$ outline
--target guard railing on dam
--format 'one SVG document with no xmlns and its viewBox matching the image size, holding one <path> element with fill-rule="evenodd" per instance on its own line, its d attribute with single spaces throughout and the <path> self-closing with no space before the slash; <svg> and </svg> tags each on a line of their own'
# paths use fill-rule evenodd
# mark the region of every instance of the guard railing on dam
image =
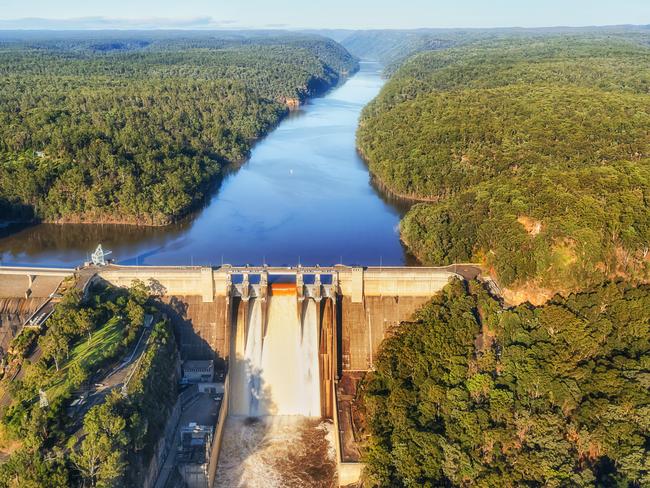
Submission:
<svg viewBox="0 0 650 488">
<path fill-rule="evenodd" d="M 452 276 L 460 276 L 448 267 L 437 268 L 431 267 L 353 267 L 345 266 L 323 267 L 241 267 L 224 266 L 218 268 L 202 267 L 181 267 L 108 266 L 96 269 L 98 276 L 116 286 L 128 286 L 135 280 L 143 281 L 161 295 L 201 296 L 204 302 L 212 302 L 215 297 L 239 294 L 255 296 L 259 283 L 274 276 L 295 276 L 297 281 L 305 284 L 302 292 L 306 297 L 314 292 L 314 286 L 307 277 L 319 277 L 320 289 L 316 291 L 327 295 L 335 288 L 334 292 L 342 295 L 349 296 L 354 303 L 362 302 L 364 296 L 431 296 L 445 285 Z M 234 277 L 243 276 L 250 289 L 242 290 L 242 283 L 234 283 Z"/>
</svg>

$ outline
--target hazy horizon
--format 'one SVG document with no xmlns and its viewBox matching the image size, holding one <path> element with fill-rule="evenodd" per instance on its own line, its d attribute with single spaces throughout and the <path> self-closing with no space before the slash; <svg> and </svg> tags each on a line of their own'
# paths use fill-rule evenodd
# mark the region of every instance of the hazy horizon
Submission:
<svg viewBox="0 0 650 488">
<path fill-rule="evenodd" d="M 287 29 L 291 30 L 322 29 L 345 30 L 443 28 L 503 28 L 588 27 L 650 24 L 650 2 L 643 0 L 621 0 L 614 5 L 608 0 L 576 0 L 572 2 L 561 0 L 536 1 L 524 4 L 518 0 L 497 0 L 488 4 L 482 0 L 463 0 L 454 3 L 419 0 L 405 0 L 399 3 L 385 0 L 358 0 L 353 3 L 345 0 L 330 0 L 325 7 L 295 0 L 278 0 L 271 2 L 260 0 L 243 0 L 236 5 L 212 0 L 189 0 L 181 5 L 171 0 L 116 0 L 111 3 L 68 0 L 53 2 L 46 0 L 8 0 L 0 17 L 0 29 L 76 29 L 83 30 L 106 29 Z"/>
<path fill-rule="evenodd" d="M 0 31 L 122 31 L 163 31 L 167 30 L 190 31 L 265 31 L 269 30 L 286 31 L 367 31 L 378 30 L 394 31 L 419 30 L 492 30 L 506 29 L 519 30 L 557 29 L 622 28 L 650 28 L 650 23 L 593 24 L 575 25 L 562 24 L 533 26 L 517 25 L 501 25 L 485 27 L 460 25 L 447 27 L 433 26 L 408 27 L 362 26 L 357 27 L 299 26 L 271 24 L 263 25 L 239 25 L 223 22 L 200 22 L 194 19 L 115 19 L 103 17 L 91 17 L 62 19 L 34 18 L 6 19 L 0 18 Z"/>
</svg>

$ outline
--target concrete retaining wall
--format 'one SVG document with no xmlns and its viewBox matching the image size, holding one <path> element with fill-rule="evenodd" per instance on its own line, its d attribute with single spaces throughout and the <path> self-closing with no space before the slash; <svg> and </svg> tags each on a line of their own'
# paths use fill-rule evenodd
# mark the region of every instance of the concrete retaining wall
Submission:
<svg viewBox="0 0 650 488">
<path fill-rule="evenodd" d="M 431 297 L 443 288 L 455 274 L 450 272 L 432 268 L 413 268 L 404 267 L 400 268 L 369 268 L 365 270 L 363 278 L 364 296 L 427 297 Z"/>
<path fill-rule="evenodd" d="M 228 347 L 227 315 L 228 299 L 224 296 L 216 296 L 212 302 L 204 302 L 201 296 L 166 296 L 161 298 L 164 303 L 163 310 L 172 322 L 179 344 L 182 359 L 215 360 L 215 367 L 224 368 L 228 355 Z"/>
<path fill-rule="evenodd" d="M 212 487 L 214 484 L 222 442 L 225 423 L 228 415 L 229 391 L 229 378 L 227 375 L 224 385 L 224 393 L 223 400 L 220 407 L 219 416 L 212 443 L 210 457 L 208 472 L 208 486 Z"/>
<path fill-rule="evenodd" d="M 343 370 L 358 371 L 364 371 L 372 369 L 381 344 L 393 328 L 402 322 L 410 320 L 415 312 L 430 299 L 430 296 L 414 297 L 406 296 L 375 296 L 365 297 L 364 303 L 355 303 L 350 296 L 344 296 L 340 302 L 341 306 L 341 366 Z"/>
<path fill-rule="evenodd" d="M 143 483 L 143 488 L 153 488 L 156 484 L 161 474 L 165 461 L 169 455 L 171 450 L 176 447 L 175 431 L 181 414 L 180 400 L 177 400 L 167 421 L 164 433 L 156 446 L 153 457 L 149 465 L 147 474 Z M 162 482 L 162 486 L 166 481 L 169 472 Z"/>
</svg>

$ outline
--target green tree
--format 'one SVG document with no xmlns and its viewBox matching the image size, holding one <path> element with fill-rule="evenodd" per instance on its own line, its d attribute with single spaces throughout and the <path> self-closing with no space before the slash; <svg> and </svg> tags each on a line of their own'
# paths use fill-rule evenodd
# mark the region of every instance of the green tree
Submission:
<svg viewBox="0 0 650 488">
<path fill-rule="evenodd" d="M 75 317 L 75 323 L 79 334 L 88 335 L 88 340 L 92 340 L 92 332 L 95 326 L 94 321 L 93 312 L 89 309 L 85 308 L 78 311 Z"/>
<path fill-rule="evenodd" d="M 414 322 L 401 324 L 395 335 L 384 342 L 374 370 L 368 374 L 361 388 L 370 436 L 365 455 L 370 484 L 381 486 L 584 486 L 625 486 L 633 488 L 647 486 L 650 428 L 647 418 L 650 395 L 646 382 L 647 358 L 650 352 L 650 285 L 634 286 L 622 282 L 603 284 L 565 298 L 558 296 L 540 308 L 523 305 L 506 311 L 477 283 L 466 284 L 454 282 L 417 313 Z"/>
<path fill-rule="evenodd" d="M 55 460 L 51 461 L 47 461 L 42 458 L 38 451 L 31 451 L 22 449 L 11 455 L 8 460 L 0 465 L 0 487 L 7 488 L 40 488 L 44 487 L 61 488 L 65 488 L 69 487 L 69 480 L 67 471 L 64 465 Z"/>
<path fill-rule="evenodd" d="M 43 357 L 48 360 L 50 359 L 54 361 L 56 370 L 59 371 L 60 364 L 69 354 L 69 345 L 68 338 L 61 332 L 57 329 L 52 329 L 45 335 L 40 337 L 38 343 L 43 352 Z"/>
<path fill-rule="evenodd" d="M 420 53 L 402 64 L 376 99 L 364 109 L 357 136 L 358 146 L 375 178 L 390 192 L 422 202 L 410 208 L 400 227 L 402 238 L 414 255 L 426 264 L 441 265 L 471 260 L 482 264 L 505 288 L 543 293 L 549 298 L 555 291 L 569 292 L 616 277 L 644 281 L 650 279 L 647 247 L 650 240 L 650 207 L 645 196 L 650 190 L 649 140 L 646 129 L 650 122 L 649 68 L 650 48 L 637 37 L 556 35 L 500 39 L 466 43 L 453 49 Z"/>
<path fill-rule="evenodd" d="M 115 393 L 109 396 L 105 403 L 94 407 L 87 413 L 84 419 L 84 436 L 79 449 L 71 455 L 71 459 L 82 477 L 85 486 L 107 488 L 119 485 L 126 466 L 123 454 L 123 449 L 129 441 L 126 429 L 126 422 L 116 410 L 120 399 L 119 394 Z"/>
</svg>

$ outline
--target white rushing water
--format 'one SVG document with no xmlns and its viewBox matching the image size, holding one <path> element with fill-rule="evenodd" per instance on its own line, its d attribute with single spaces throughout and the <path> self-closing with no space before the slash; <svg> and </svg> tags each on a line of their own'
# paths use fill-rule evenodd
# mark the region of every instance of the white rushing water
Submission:
<svg viewBox="0 0 650 488">
<path fill-rule="evenodd" d="M 302 355 L 301 362 L 302 367 L 299 372 L 303 377 L 299 379 L 299 383 L 304 389 L 304 415 L 311 417 L 319 417 L 321 413 L 320 384 L 319 355 L 319 332 L 317 310 L 318 304 L 313 300 L 308 300 L 306 305 L 302 322 L 302 326 L 301 343 L 299 349 Z"/>
<path fill-rule="evenodd" d="M 297 296 L 280 296 L 268 297 L 266 322 L 264 321 L 263 302 L 253 298 L 246 306 L 246 318 L 239 316 L 234 337 L 234 358 L 230 371 L 230 395 L 229 416 L 226 422 L 215 483 L 216 487 L 268 488 L 336 487 L 336 468 L 332 424 L 321 419 L 319 357 L 318 304 L 311 299 L 298 308 Z"/>
<path fill-rule="evenodd" d="M 215 485 L 220 488 L 332 488 L 336 486 L 336 466 L 333 442 L 333 425 L 329 422 L 297 416 L 273 416 L 257 418 L 229 417 L 226 423 Z"/>
<path fill-rule="evenodd" d="M 268 298 L 267 321 L 263 324 L 262 301 L 253 298 L 249 304 L 248 319 L 245 324 L 238 323 L 235 341 L 235 360 L 231 370 L 232 377 L 231 386 L 233 392 L 229 413 L 234 416 L 255 417 L 271 415 L 298 415 L 306 417 L 320 417 L 320 388 L 319 379 L 317 305 L 312 299 L 305 304 L 303 315 L 299 317 L 296 296 L 273 296 Z"/>
</svg>

